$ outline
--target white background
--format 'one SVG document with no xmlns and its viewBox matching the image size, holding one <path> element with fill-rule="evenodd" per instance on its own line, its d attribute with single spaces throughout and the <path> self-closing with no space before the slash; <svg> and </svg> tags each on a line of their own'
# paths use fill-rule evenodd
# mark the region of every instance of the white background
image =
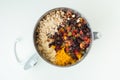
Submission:
<svg viewBox="0 0 120 80">
<path fill-rule="evenodd" d="M 118 0 L 42 0 L 0 0 L 0 80 L 120 80 L 120 21 L 120 1 Z M 101 32 L 102 36 L 103 37 L 98 40 L 94 41 L 91 49 L 88 55 L 83 61 L 76 65 L 68 68 L 62 68 L 53 66 L 47 63 L 40 58 L 38 64 L 34 67 L 28 70 L 24 70 L 22 65 L 18 63 L 17 62 L 14 55 L 14 43 L 17 37 L 18 38 L 22 38 L 21 48 L 19 50 L 19 56 L 20 56 L 22 60 L 26 59 L 30 56 L 36 52 L 33 45 L 32 38 L 33 30 L 36 23 L 40 16 L 49 10 L 57 7 L 69 7 L 74 9 L 78 11 L 85 16 L 90 24 L 93 31 L 97 31 Z"/>
</svg>

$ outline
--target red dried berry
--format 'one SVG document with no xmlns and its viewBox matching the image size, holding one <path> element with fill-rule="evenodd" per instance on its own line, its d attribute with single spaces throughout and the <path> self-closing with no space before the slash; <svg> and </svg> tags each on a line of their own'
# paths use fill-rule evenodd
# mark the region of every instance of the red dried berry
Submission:
<svg viewBox="0 0 120 80">
<path fill-rule="evenodd" d="M 84 42 L 87 44 L 89 44 L 91 41 L 89 38 Z"/>
<path fill-rule="evenodd" d="M 83 33 L 83 31 L 81 29 L 80 32 L 81 36 Z"/>
<path fill-rule="evenodd" d="M 82 39 L 85 41 L 89 40 L 88 39 L 88 37 L 86 36 Z"/>
<path fill-rule="evenodd" d="M 69 48 L 67 47 L 66 46 L 65 51 L 68 53 L 69 52 Z"/>
<path fill-rule="evenodd" d="M 73 30 L 74 33 L 78 33 L 77 32 L 76 28 L 75 30 Z"/>
<path fill-rule="evenodd" d="M 67 27 L 66 28 L 66 29 L 68 33 L 71 29 L 71 27 L 69 26 Z"/>
<path fill-rule="evenodd" d="M 72 35 L 75 36 L 77 34 L 73 31 L 72 30 Z"/>
<path fill-rule="evenodd" d="M 79 52 L 76 48 L 74 51 L 75 55 L 78 55 L 79 53 Z"/>
</svg>

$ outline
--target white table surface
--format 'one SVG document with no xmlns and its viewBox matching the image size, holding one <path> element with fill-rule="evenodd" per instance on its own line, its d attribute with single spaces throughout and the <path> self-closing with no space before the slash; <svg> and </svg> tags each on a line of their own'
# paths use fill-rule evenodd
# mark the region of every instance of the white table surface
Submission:
<svg viewBox="0 0 120 80">
<path fill-rule="evenodd" d="M 0 0 L 0 80 L 120 80 L 120 28 L 120 1 L 118 0 L 42 0 Z M 33 45 L 32 38 L 32 33 L 35 25 L 40 16 L 49 10 L 57 7 L 69 7 L 77 10 L 86 17 L 91 26 L 92 30 L 101 32 L 102 36 L 103 37 L 98 40 L 94 41 L 91 49 L 89 53 L 85 59 L 77 65 L 67 68 L 62 68 L 53 66 L 47 63 L 40 58 L 38 64 L 34 67 L 28 70 L 24 70 L 22 65 L 18 63 L 17 62 L 14 55 L 14 43 L 16 39 L 20 37 L 23 41 L 21 45 L 21 49 L 19 51 L 19 57 L 20 55 L 22 60 L 26 59 L 30 56 L 36 52 Z"/>
</svg>

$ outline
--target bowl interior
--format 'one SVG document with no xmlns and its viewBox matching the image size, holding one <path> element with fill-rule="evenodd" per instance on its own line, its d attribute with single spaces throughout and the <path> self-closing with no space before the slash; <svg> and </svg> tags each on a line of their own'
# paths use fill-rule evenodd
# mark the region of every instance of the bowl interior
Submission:
<svg viewBox="0 0 120 80">
<path fill-rule="evenodd" d="M 48 11 L 41 16 L 38 21 L 35 27 L 33 37 L 35 47 L 38 53 L 44 60 L 53 65 L 62 67 L 66 67 L 74 65 L 78 63 L 84 59 L 88 53 L 91 47 L 92 41 L 92 35 L 93 37 L 92 31 L 88 22 L 85 17 L 84 17 L 77 11 L 73 9 L 64 7 L 58 7 L 60 8 L 55 8 Z M 86 23 L 84 23 L 88 26 L 87 27 L 90 31 L 89 30 L 90 35 L 90 39 L 89 46 L 85 49 L 83 55 L 82 53 L 82 57 L 78 60 L 75 60 L 77 61 L 73 64 L 66 65 L 62 66 L 64 65 L 58 65 L 53 63 L 44 56 L 43 55 L 44 53 L 38 49 L 38 44 L 36 42 L 38 38 L 36 36 L 40 35 L 39 34 L 38 31 L 36 34 L 36 32 L 38 28 L 39 26 L 40 28 L 40 20 L 41 22 L 44 18 L 45 20 L 45 18 L 50 12 L 55 11 L 59 11 L 60 10 L 64 10 L 65 11 L 69 10 L 74 13 L 79 15 L 80 17 L 84 19 Z M 69 32 L 71 32 L 70 30 Z M 66 11 L 66 13 L 67 13 L 67 12 Z M 74 15 L 73 16 L 74 18 Z M 76 19 L 76 21 L 77 21 L 77 20 Z M 52 21 L 51 20 L 51 22 L 52 22 Z"/>
</svg>

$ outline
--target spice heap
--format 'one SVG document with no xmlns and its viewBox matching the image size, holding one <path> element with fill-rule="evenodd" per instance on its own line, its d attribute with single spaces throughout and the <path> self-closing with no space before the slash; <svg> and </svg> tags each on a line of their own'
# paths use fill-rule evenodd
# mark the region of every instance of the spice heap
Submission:
<svg viewBox="0 0 120 80">
<path fill-rule="evenodd" d="M 77 62 L 83 57 L 86 52 L 87 48 L 89 48 L 89 47 L 91 40 L 91 31 L 89 27 L 88 28 L 88 24 L 84 18 L 78 13 L 70 9 L 66 9 L 68 8 L 64 9 L 57 10 L 59 11 L 63 14 L 60 17 L 61 21 L 58 23 L 56 20 L 57 25 L 56 26 L 53 30 L 54 30 L 54 33 L 49 32 L 47 33 L 46 33 L 48 45 L 49 49 L 53 49 L 55 52 L 53 58 L 54 56 L 54 60 L 48 60 L 52 63 L 59 66 L 67 66 L 73 64 L 75 64 Z M 54 27 L 50 25 L 48 27 L 52 29 L 51 27 Z M 50 54 L 54 54 L 52 53 L 46 53 L 48 54 L 47 57 Z M 51 23 L 53 23 L 52 20 Z M 39 38 L 41 37 L 40 35 Z M 51 58 L 46 58 L 49 59 Z"/>
</svg>

